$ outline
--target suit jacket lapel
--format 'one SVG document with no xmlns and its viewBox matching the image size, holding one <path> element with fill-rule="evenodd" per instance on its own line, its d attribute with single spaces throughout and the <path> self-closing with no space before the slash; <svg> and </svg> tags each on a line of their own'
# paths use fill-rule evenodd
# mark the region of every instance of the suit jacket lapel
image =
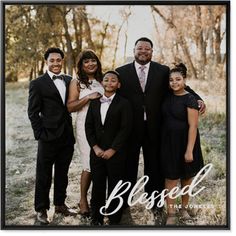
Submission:
<svg viewBox="0 0 236 236">
<path fill-rule="evenodd" d="M 149 87 L 151 82 L 151 77 L 152 79 L 154 75 L 153 74 L 153 66 L 152 68 L 153 65 L 151 61 L 150 64 L 150 65 L 147 77 L 147 79 L 145 87 L 145 91 L 147 91 L 148 87 Z"/>
<path fill-rule="evenodd" d="M 141 91 L 142 91 L 142 89 L 139 79 L 137 72 L 135 68 L 134 62 L 132 63 L 131 64 L 131 79 L 132 79 L 134 84 L 135 84 L 137 89 Z"/>
<path fill-rule="evenodd" d="M 96 114 L 99 121 L 99 123 L 102 127 L 101 114 L 100 110 L 101 104 L 101 103 L 99 99 L 97 99 L 96 102 L 95 110 L 95 114 Z"/>
<path fill-rule="evenodd" d="M 69 90 L 70 79 L 66 76 L 64 76 L 64 79 L 66 88 L 65 101 L 65 105 L 67 102 L 67 101 Z"/>
<path fill-rule="evenodd" d="M 104 127 L 108 118 L 109 120 L 109 116 L 113 113 L 112 112 L 116 106 L 116 104 L 117 104 L 119 100 L 119 96 L 116 94 L 111 103 L 109 107 L 105 118 L 104 125 Z"/>
</svg>

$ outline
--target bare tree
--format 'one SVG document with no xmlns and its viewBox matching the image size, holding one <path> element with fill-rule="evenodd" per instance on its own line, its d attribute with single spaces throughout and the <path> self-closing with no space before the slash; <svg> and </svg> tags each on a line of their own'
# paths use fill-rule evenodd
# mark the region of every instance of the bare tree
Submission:
<svg viewBox="0 0 236 236">
<path fill-rule="evenodd" d="M 196 70 L 193 64 L 189 51 L 186 41 L 182 34 L 178 29 L 174 23 L 171 19 L 166 17 L 162 14 L 158 8 L 158 7 L 152 5 L 151 7 L 153 11 L 155 11 L 163 20 L 168 26 L 172 29 L 176 36 L 176 40 L 177 42 L 181 47 L 184 55 L 192 73 L 194 79 L 197 79 L 197 75 Z"/>
<path fill-rule="evenodd" d="M 82 16 L 84 29 L 83 33 L 86 39 L 86 43 L 87 42 L 89 48 L 94 50 L 95 49 L 94 44 L 92 39 L 91 30 L 87 14 L 86 10 L 86 6 L 82 6 L 81 12 Z"/>
<path fill-rule="evenodd" d="M 82 30 L 83 22 L 81 18 L 81 7 L 77 7 L 79 8 L 73 8 L 72 10 L 73 18 L 72 18 L 74 30 L 75 30 L 75 40 L 76 46 L 74 50 L 74 53 L 75 63 L 77 62 L 77 58 L 82 49 L 82 35 L 83 37 Z"/>
<path fill-rule="evenodd" d="M 125 40 L 124 61 L 126 57 L 127 38 L 127 34 L 128 22 L 129 17 L 131 14 L 131 7 L 129 6 L 128 8 L 126 7 L 120 11 L 120 15 L 121 14 L 123 19 L 118 29 L 117 34 L 115 45 L 114 55 L 112 63 L 112 68 L 116 67 L 115 66 L 116 56 L 118 48 L 118 44 L 120 36 L 121 29 L 122 29 L 125 23 L 126 23 L 127 29 L 126 27 Z"/>
<path fill-rule="evenodd" d="M 164 61 L 164 57 L 163 48 L 164 48 L 162 44 L 160 44 L 164 41 L 163 38 L 162 38 L 158 28 L 158 23 L 157 25 L 156 17 L 155 17 L 153 9 L 151 9 L 151 11 L 153 19 L 155 29 L 157 37 L 159 44 L 160 48 L 159 46 L 159 60 L 162 64 Z"/>
<path fill-rule="evenodd" d="M 66 8 L 68 7 L 64 5 L 60 7 L 56 7 L 57 10 L 61 13 L 61 17 L 65 33 L 66 44 L 67 48 L 67 62 L 68 72 L 71 76 L 73 74 L 73 70 L 75 63 L 75 61 L 73 53 L 72 41 L 71 37 L 69 33 L 69 27 L 67 21 L 67 15 L 71 10 L 71 8 Z"/>
<path fill-rule="evenodd" d="M 104 42 L 105 40 L 107 35 L 107 31 L 109 27 L 109 22 L 108 24 L 109 20 L 106 24 L 105 22 L 104 29 L 103 29 L 101 34 L 102 36 L 100 47 L 100 51 L 98 56 L 101 60 L 103 52 L 104 48 Z"/>
</svg>

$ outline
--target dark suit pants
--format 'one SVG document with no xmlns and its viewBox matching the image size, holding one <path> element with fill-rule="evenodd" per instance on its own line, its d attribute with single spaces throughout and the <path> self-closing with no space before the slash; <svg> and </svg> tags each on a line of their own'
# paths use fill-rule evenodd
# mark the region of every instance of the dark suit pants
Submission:
<svg viewBox="0 0 236 236">
<path fill-rule="evenodd" d="M 71 162 L 74 149 L 73 144 L 67 144 L 64 139 L 61 138 L 54 141 L 44 142 L 39 140 L 38 145 L 37 163 L 36 172 L 35 202 L 35 210 L 38 211 L 42 209 L 49 209 L 50 205 L 49 194 L 51 186 L 52 178 L 52 169 L 54 164 L 54 197 L 53 201 L 54 205 L 63 205 L 66 197 L 66 190 L 68 183 L 68 174 L 69 166 Z"/>
<path fill-rule="evenodd" d="M 91 166 L 92 182 L 93 183 L 92 188 L 92 197 L 91 201 L 92 215 L 93 220 L 103 223 L 104 216 L 100 212 L 100 208 L 105 205 L 106 199 L 106 194 L 110 195 L 119 180 L 123 180 L 124 174 L 125 160 L 123 156 L 119 156 L 115 155 L 111 159 L 107 160 L 92 155 L 90 161 Z M 119 211 L 114 214 L 108 216 L 111 224 L 115 224 L 120 222 L 122 214 L 122 207 Z M 107 212 L 111 212 L 118 207 L 119 201 L 116 199 L 111 202 Z M 108 185 L 108 188 L 105 187 Z M 106 188 L 108 191 L 106 192 Z"/>
<path fill-rule="evenodd" d="M 142 147 L 143 152 L 144 166 L 144 175 L 148 176 L 149 180 L 145 187 L 145 192 L 147 192 L 149 197 L 154 190 L 161 192 L 164 188 L 164 178 L 162 174 L 159 156 L 160 149 L 159 142 L 158 138 L 154 141 L 150 139 L 147 127 L 147 124 L 144 120 L 143 127 L 138 127 L 143 130 L 143 134 L 141 140 L 137 140 L 137 138 L 133 136 L 133 137 L 129 139 L 129 143 L 127 159 L 126 164 L 126 171 L 125 180 L 131 182 L 131 189 L 137 181 L 138 172 L 139 164 L 140 151 Z M 128 192 L 125 196 L 126 202 L 128 197 Z M 129 205 L 124 204 L 124 209 Z"/>
</svg>

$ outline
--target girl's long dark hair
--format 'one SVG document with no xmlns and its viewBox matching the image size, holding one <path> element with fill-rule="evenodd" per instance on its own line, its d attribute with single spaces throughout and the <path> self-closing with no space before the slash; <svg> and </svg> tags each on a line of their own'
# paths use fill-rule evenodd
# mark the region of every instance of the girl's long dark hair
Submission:
<svg viewBox="0 0 236 236">
<path fill-rule="evenodd" d="M 102 80 L 102 70 L 101 63 L 99 59 L 93 50 L 89 49 L 82 51 L 79 56 L 79 60 L 77 64 L 77 71 L 78 79 L 82 85 L 83 84 L 87 86 L 85 87 L 89 87 L 90 84 L 88 76 L 84 71 L 83 68 L 83 60 L 90 59 L 94 59 L 97 61 L 97 65 L 98 67 L 94 75 L 94 77 L 97 81 L 101 82 Z"/>
</svg>

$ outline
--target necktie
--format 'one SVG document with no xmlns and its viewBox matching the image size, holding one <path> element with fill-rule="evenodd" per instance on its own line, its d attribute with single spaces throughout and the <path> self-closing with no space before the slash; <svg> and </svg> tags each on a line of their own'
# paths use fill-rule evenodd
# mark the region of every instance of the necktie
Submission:
<svg viewBox="0 0 236 236">
<path fill-rule="evenodd" d="M 143 65 L 139 67 L 140 70 L 139 75 L 139 79 L 142 90 L 144 93 L 145 87 L 145 80 L 146 76 L 145 75 L 145 71 L 144 71 L 146 67 L 146 66 Z"/>
<path fill-rule="evenodd" d="M 53 75 L 52 79 L 54 80 L 58 79 L 63 80 L 64 79 L 62 75 L 58 75 L 60 76 Z"/>
<path fill-rule="evenodd" d="M 106 103 L 106 101 L 109 105 L 112 101 L 112 99 L 110 98 L 101 97 L 100 100 L 101 103 Z"/>
</svg>

